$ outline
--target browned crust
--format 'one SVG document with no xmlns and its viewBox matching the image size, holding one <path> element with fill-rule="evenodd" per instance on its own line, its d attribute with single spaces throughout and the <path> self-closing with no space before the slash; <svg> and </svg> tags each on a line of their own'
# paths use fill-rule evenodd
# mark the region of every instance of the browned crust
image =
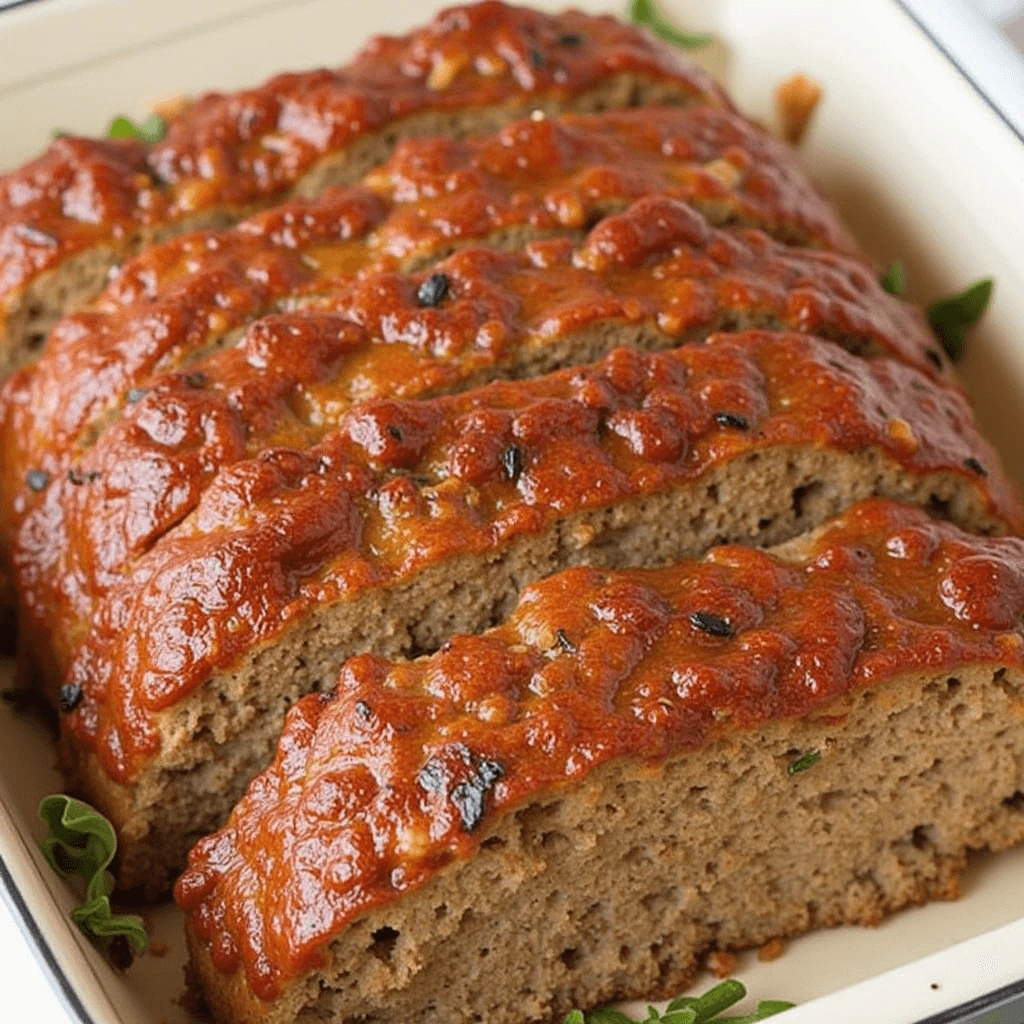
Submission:
<svg viewBox="0 0 1024 1024">
<path fill-rule="evenodd" d="M 148 242 L 200 222 L 228 223 L 297 189 L 313 193 L 332 183 L 351 183 L 386 156 L 400 135 L 457 134 L 496 127 L 531 109 L 595 109 L 652 102 L 703 102 L 729 106 L 721 92 L 702 71 L 681 61 L 666 45 L 614 19 L 571 12 L 553 16 L 489 0 L 441 12 L 430 24 L 403 37 L 374 39 L 346 68 L 279 75 L 253 90 L 201 96 L 170 118 L 165 140 L 151 147 L 137 140 L 56 139 L 42 157 L 0 179 L 0 322 L 17 335 L 3 338 L 0 369 L 31 356 L 54 318 L 52 293 L 65 287 L 60 268 L 77 256 L 92 264 L 85 293 L 68 296 L 79 305 L 107 267 Z"/>
</svg>

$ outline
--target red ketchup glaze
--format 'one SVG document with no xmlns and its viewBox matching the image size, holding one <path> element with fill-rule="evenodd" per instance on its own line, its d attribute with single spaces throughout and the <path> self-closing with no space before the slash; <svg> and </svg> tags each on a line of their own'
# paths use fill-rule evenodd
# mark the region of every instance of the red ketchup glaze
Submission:
<svg viewBox="0 0 1024 1024">
<path fill-rule="evenodd" d="M 869 268 L 858 260 L 827 252 L 784 246 L 755 230 L 715 230 L 685 202 L 652 195 L 601 221 L 579 246 L 567 239 L 533 242 L 522 253 L 467 247 L 433 269 L 447 277 L 447 293 L 436 307 L 424 308 L 418 294 L 429 273 L 370 272 L 356 277 L 318 277 L 293 249 L 274 247 L 255 261 L 235 231 L 225 240 L 193 235 L 175 245 L 175 266 L 187 266 L 196 249 L 209 262 L 210 273 L 176 276 L 154 300 L 145 267 L 158 257 L 151 250 L 103 300 L 102 308 L 68 317 L 56 327 L 40 363 L 15 375 L 3 390 L 5 533 L 38 502 L 25 483 L 32 469 L 62 480 L 73 467 L 95 472 L 122 433 L 108 426 L 133 412 L 125 405 L 129 388 L 144 388 L 160 395 L 185 372 L 242 389 L 231 404 L 244 424 L 254 413 L 243 382 L 269 374 L 293 381 L 287 402 L 277 404 L 283 417 L 301 420 L 311 438 L 333 428 L 352 402 L 384 394 L 413 397 L 464 388 L 488 376 L 508 374 L 527 353 L 535 352 L 542 368 L 547 354 L 606 323 L 666 345 L 702 338 L 715 329 L 750 323 L 841 338 L 858 352 L 890 352 L 934 376 L 934 340 L 918 311 L 882 291 Z M 297 345 L 278 344 L 273 364 L 252 361 L 247 338 L 267 330 L 258 321 L 236 348 L 210 343 L 210 323 L 216 319 L 220 338 L 287 293 L 291 320 L 274 320 L 274 331 L 316 332 L 305 317 L 327 315 L 326 329 L 342 321 L 335 361 L 310 361 Z M 339 233 L 356 233 L 353 218 L 346 216 Z M 191 402 L 193 413 L 211 397 L 198 394 Z M 124 298 L 126 309 L 108 315 Z"/>
<path fill-rule="evenodd" d="M 0 179 L 0 322 L 5 303 L 39 273 L 54 267 L 66 256 L 107 240 L 120 249 L 132 235 L 150 237 L 161 229 L 219 215 L 227 208 L 239 213 L 282 197 L 324 156 L 338 152 L 394 122 L 419 115 L 445 115 L 464 108 L 502 106 L 510 111 L 567 103 L 620 74 L 662 84 L 673 101 L 690 100 L 728 108 L 729 102 L 705 73 L 647 34 L 608 17 L 592 17 L 574 11 L 555 16 L 492 1 L 443 11 L 430 24 L 403 37 L 374 39 L 346 68 L 279 75 L 258 87 L 232 94 L 211 93 L 200 97 L 169 122 L 166 139 L 151 148 L 137 140 L 56 139 L 42 157 Z"/>
<path fill-rule="evenodd" d="M 472 855 L 499 815 L 557 791 L 614 758 L 656 762 L 699 748 L 720 736 L 779 720 L 829 713 L 850 692 L 917 669 L 941 674 L 968 665 L 1023 666 L 1024 540 L 978 539 L 906 506 L 874 500 L 860 504 L 832 523 L 798 559 L 787 562 L 757 549 L 726 545 L 702 559 L 659 570 L 568 570 L 527 588 L 506 624 L 481 636 L 458 636 L 430 658 L 398 663 L 365 654 L 346 663 L 334 694 L 307 696 L 291 710 L 273 765 L 253 782 L 225 828 L 195 845 L 174 895 L 221 972 L 242 968 L 254 994 L 272 1000 L 290 980 L 316 965 L 326 942 L 358 917 L 423 886 L 445 865 Z M 694 612 L 711 613 L 727 622 L 730 636 L 714 636 L 694 626 Z"/>
<path fill-rule="evenodd" d="M 367 588 L 395 585 L 454 554 L 499 551 L 519 537 L 540 533 L 565 514 L 660 492 L 698 479 L 710 469 L 763 448 L 809 445 L 845 452 L 878 449 L 911 478 L 946 471 L 971 479 L 992 515 L 1012 529 L 1021 524 L 1016 495 L 973 425 L 963 396 L 892 359 L 861 360 L 820 339 L 749 331 L 655 355 L 621 348 L 597 364 L 532 380 L 497 383 L 459 395 L 416 401 L 381 399 L 354 406 L 310 448 L 268 447 L 214 474 L 189 515 L 154 542 L 144 528 L 161 511 L 146 504 L 165 470 L 148 452 L 123 466 L 96 464 L 102 475 L 91 485 L 54 481 L 24 525 L 15 558 L 22 593 L 39 596 L 25 606 L 69 670 L 62 680 L 82 684 L 85 700 L 65 721 L 74 739 L 95 752 L 111 777 L 128 782 L 142 761 L 159 750 L 153 716 L 182 700 L 206 679 L 296 623 L 314 607 L 352 598 Z M 223 396 L 205 390 L 194 422 L 161 419 L 168 404 L 139 402 L 133 432 L 168 430 L 166 454 L 193 468 L 246 441 Z M 69 532 L 63 509 L 79 501 L 76 532 Z M 739 429 L 716 416 L 723 411 L 745 417 L 749 429 Z M 521 471 L 508 473 L 510 445 L 517 446 Z M 174 393 L 181 402 L 189 387 L 178 381 Z"/>
<path fill-rule="evenodd" d="M 34 277 L 70 255 L 103 240 L 119 249 L 141 226 L 153 223 L 164 214 L 165 201 L 148 174 L 145 145 L 135 139 L 103 140 L 63 137 L 55 139 L 43 156 L 0 178 L 0 323 L 6 299 Z"/>
<path fill-rule="evenodd" d="M 173 369 L 280 304 L 302 284 L 321 278 L 387 268 L 408 269 L 470 242 L 515 233 L 580 235 L 600 217 L 646 195 L 669 192 L 722 220 L 754 223 L 787 239 L 815 242 L 840 250 L 854 250 L 844 230 L 802 174 L 792 153 L 726 110 L 696 107 L 633 111 L 565 120 L 519 121 L 501 133 L 462 141 L 442 138 L 407 140 L 363 187 L 330 190 L 317 200 L 295 200 L 253 217 L 232 230 L 198 233 L 150 247 L 127 264 L 90 310 L 63 318 L 52 332 L 37 369 L 22 372 L 4 391 L 10 415 L 6 420 L 5 450 L 14 453 L 7 470 L 16 479 L 33 467 L 57 474 L 67 469 L 51 452 L 74 447 L 91 425 L 115 415 L 126 391 L 159 369 Z"/>
</svg>

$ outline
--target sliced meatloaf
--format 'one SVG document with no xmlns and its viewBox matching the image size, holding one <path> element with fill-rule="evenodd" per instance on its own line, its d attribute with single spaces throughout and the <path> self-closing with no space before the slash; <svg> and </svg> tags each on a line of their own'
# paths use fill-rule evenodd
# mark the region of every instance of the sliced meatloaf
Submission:
<svg viewBox="0 0 1024 1024">
<path fill-rule="evenodd" d="M 68 317 L 54 329 L 45 356 L 10 379 L 4 389 L 2 415 L 4 535 L 8 537 L 37 500 L 40 480 L 77 487 L 81 477 L 101 472 L 106 453 L 143 419 L 179 417 L 178 409 L 216 402 L 248 439 L 205 457 L 188 489 L 167 477 L 152 494 L 171 520 L 180 519 L 209 478 L 224 463 L 268 443 L 324 433 L 353 401 L 386 394 L 409 397 L 462 389 L 496 376 L 527 376 L 596 358 L 617 343 L 657 349 L 703 338 L 715 330 L 757 326 L 815 332 L 861 354 L 890 352 L 934 375 L 949 375 L 920 313 L 882 290 L 870 269 L 854 257 L 778 244 L 756 230 L 716 229 L 681 199 L 650 195 L 600 222 L 578 246 L 568 238 L 532 242 L 520 253 L 481 247 L 464 248 L 427 273 L 368 272 L 357 276 L 312 273 L 306 258 L 352 223 L 350 204 L 294 228 L 295 248 L 271 246 L 258 257 L 237 239 L 197 253 L 187 240 L 155 291 L 152 271 L 161 261 L 145 255 L 108 292 L 95 309 Z M 283 219 L 276 211 L 260 219 L 276 235 Z M 162 427 L 151 438 L 161 454 L 169 445 Z M 258 318 L 270 306 L 288 313 Z"/>
<path fill-rule="evenodd" d="M 306 697 L 291 712 L 272 767 L 255 781 L 223 830 L 196 845 L 175 895 L 187 915 L 193 972 L 218 1022 L 276 1024 L 308 1019 L 343 1024 L 412 1020 L 429 1024 L 475 1020 L 499 1024 L 555 1021 L 571 1007 L 679 992 L 707 950 L 743 947 L 841 922 L 872 924 L 904 905 L 954 896 L 969 850 L 1001 849 L 1024 840 L 1024 541 L 970 537 L 907 506 L 869 501 L 812 535 L 770 553 L 727 545 L 700 560 L 649 571 L 570 570 L 527 588 L 507 622 L 482 636 L 458 636 L 431 657 L 402 663 L 364 654 L 345 663 L 333 692 Z"/>
<path fill-rule="evenodd" d="M 259 87 L 228 95 L 213 93 L 198 98 L 169 123 L 165 139 L 150 148 L 138 140 L 56 139 L 42 157 L 0 179 L 0 366 L 2 372 L 35 354 L 52 323 L 62 314 L 82 304 L 101 290 L 110 269 L 149 242 L 193 227 L 228 224 L 291 193 L 314 194 L 331 184 L 350 184 L 388 156 L 400 138 L 428 134 L 455 136 L 494 129 L 530 111 L 593 111 L 654 104 L 729 104 L 709 77 L 659 41 L 610 17 L 570 12 L 554 16 L 490 0 L 441 11 L 429 25 L 401 37 L 376 37 L 343 69 L 278 75 Z"/>
<path fill-rule="evenodd" d="M 1020 526 L 1020 510 L 989 446 L 977 435 L 961 393 L 892 358 L 859 359 L 828 342 L 803 335 L 749 332 L 653 355 L 620 348 L 595 365 L 428 400 L 379 399 L 351 407 L 331 430 L 301 449 L 287 425 L 260 450 L 219 470 L 182 521 L 146 544 L 129 532 L 155 514 L 144 475 L 148 454 L 135 461 L 127 444 L 97 478 L 53 482 L 19 537 L 16 564 L 27 631 L 52 688 L 65 685 L 64 754 L 86 791 L 121 829 L 121 884 L 158 889 L 170 882 L 192 840 L 221 822 L 248 778 L 269 761 L 287 705 L 304 693 L 330 684 L 343 658 L 366 649 L 388 655 L 433 649 L 454 631 L 484 629 L 512 605 L 520 587 L 569 564 L 652 565 L 691 555 L 721 541 L 780 542 L 869 495 L 888 495 L 926 506 L 977 532 L 997 533 Z M 195 465 L 245 436 L 212 404 L 193 420 L 162 420 L 168 441 L 190 447 Z M 79 532 L 69 532 L 61 501 L 84 501 Z M 131 556 L 104 568 L 107 551 L 132 547 Z"/>
</svg>

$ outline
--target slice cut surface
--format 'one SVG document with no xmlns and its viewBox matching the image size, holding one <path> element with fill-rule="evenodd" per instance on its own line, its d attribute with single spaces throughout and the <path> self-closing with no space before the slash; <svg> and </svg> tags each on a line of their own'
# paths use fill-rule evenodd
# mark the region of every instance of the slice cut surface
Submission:
<svg viewBox="0 0 1024 1024">
<path fill-rule="evenodd" d="M 335 427 L 353 403 L 378 396 L 417 397 L 462 390 L 495 377 L 530 376 L 600 357 L 618 343 L 651 350 L 703 339 L 716 330 L 760 326 L 818 333 L 859 354 L 891 353 L 935 377 L 945 372 L 933 366 L 934 340 L 917 311 L 884 292 L 863 262 L 832 253 L 784 246 L 755 231 L 714 229 L 691 206 L 670 197 L 650 196 L 601 221 L 580 245 L 567 238 L 530 243 L 522 253 L 472 247 L 419 274 L 374 272 L 354 278 L 317 277 L 302 283 L 308 272 L 290 250 L 278 248 L 254 263 L 231 245 L 217 246 L 205 274 L 190 276 L 154 296 L 145 289 L 126 308 L 104 307 L 66 319 L 54 331 L 45 357 L 7 382 L 3 395 L 5 532 L 11 533 L 36 500 L 28 482 L 31 473 L 44 473 L 49 480 L 95 478 L 150 436 L 153 504 L 162 506 L 165 523 L 182 519 L 219 467 L 271 444 L 311 444 Z M 204 431 L 219 437 L 200 464 L 186 466 L 188 479 L 163 467 L 168 447 L 195 448 L 194 425 L 206 411 L 213 417 Z M 290 293 L 287 310 L 239 327 L 275 294 Z M 160 534 L 160 523 L 132 528 L 145 530 L 147 545 Z M 211 342 L 211 323 L 223 338 L 234 333 L 235 344 Z"/>
<path fill-rule="evenodd" d="M 967 848 L 1003 848 L 1024 838 L 1024 722 L 1019 714 L 1024 688 L 1024 541 L 974 538 L 904 505 L 868 501 L 812 535 L 771 553 L 731 546 L 714 549 L 703 560 L 652 571 L 570 570 L 527 588 L 506 624 L 480 637 L 458 637 L 431 657 L 403 663 L 366 655 L 347 662 L 333 693 L 306 697 L 291 713 L 273 766 L 254 783 L 223 830 L 198 844 L 177 889 L 203 994 L 224 1021 L 287 1021 L 303 1016 L 344 1024 L 408 1017 L 437 1023 L 460 1015 L 504 1022 L 551 1020 L 569 1008 L 624 997 L 666 995 L 689 979 L 699 954 L 845 921 L 871 922 L 909 902 L 954 895 Z"/>
<path fill-rule="evenodd" d="M 93 541 L 61 535 L 58 498 L 45 498 L 18 552 L 19 584 L 40 642 L 39 662 L 52 667 L 51 682 L 82 685 L 83 704 L 64 720 L 68 754 L 97 800 L 122 828 L 122 883 L 167 878 L 194 832 L 213 825 L 269 755 L 286 703 L 332 679 L 341 657 L 367 649 L 389 654 L 436 648 L 452 631 L 485 628 L 509 607 L 522 585 L 570 564 L 659 564 L 699 552 L 721 539 L 775 543 L 820 522 L 858 499 L 881 493 L 933 508 L 978 532 L 1002 532 L 1020 522 L 1016 496 L 971 423 L 960 394 L 891 359 L 861 360 L 817 338 L 750 332 L 654 355 L 621 348 L 598 364 L 530 381 L 502 382 L 456 396 L 420 401 L 383 400 L 353 407 L 337 428 L 308 450 L 271 448 L 220 471 L 187 518 L 118 573 L 93 577 L 104 537 L 100 514 L 85 517 L 99 529 Z M 95 501 L 119 501 L 97 488 Z"/>
</svg>

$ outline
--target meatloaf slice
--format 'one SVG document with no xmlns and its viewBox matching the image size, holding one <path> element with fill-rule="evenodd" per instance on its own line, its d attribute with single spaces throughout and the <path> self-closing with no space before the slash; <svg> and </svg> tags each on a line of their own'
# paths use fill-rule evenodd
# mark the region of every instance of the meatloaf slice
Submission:
<svg viewBox="0 0 1024 1024">
<path fill-rule="evenodd" d="M 146 486 L 167 521 L 179 521 L 220 466 L 264 444 L 312 438 L 333 427 L 353 401 L 386 394 L 412 397 L 462 389 L 497 376 L 528 376 L 597 358 L 617 343 L 657 349 L 704 338 L 714 330 L 761 326 L 819 333 L 858 353 L 890 352 L 936 376 L 948 373 L 920 313 L 882 290 L 871 271 L 856 258 L 778 244 L 757 231 L 714 228 L 684 201 L 651 195 L 599 223 L 580 246 L 565 238 L 532 243 L 519 253 L 477 247 L 461 250 L 427 274 L 369 273 L 356 277 L 312 276 L 303 259 L 327 237 L 344 233 L 333 215 L 296 229 L 309 243 L 296 251 L 274 246 L 258 259 L 233 241 L 199 253 L 186 241 L 164 287 L 151 291 L 151 253 L 114 285 L 95 309 L 66 318 L 54 329 L 44 357 L 9 380 L 3 391 L 4 536 L 37 501 L 30 484 L 41 473 L 56 483 L 105 471 L 127 431 L 133 448 L 146 443 L 136 428 L 144 421 L 154 450 L 152 467 L 162 466 L 169 447 L 196 447 L 183 433 L 177 442 L 157 422 L 191 417 L 213 402 L 225 423 L 245 434 L 189 468 L 187 485 L 163 472 Z M 267 316 L 239 329 L 269 305 L 289 308 L 286 316 Z M 186 268 L 195 260 L 207 269 L 194 275 Z M 351 228 L 358 218 L 347 215 L 339 221 Z"/>
<path fill-rule="evenodd" d="M 165 139 L 151 148 L 138 140 L 56 139 L 42 157 L 0 178 L 0 372 L 34 355 L 56 318 L 96 295 L 111 268 L 148 243 L 189 228 L 229 224 L 292 193 L 314 194 L 331 184 L 350 184 L 387 157 L 402 137 L 436 134 L 455 136 L 495 129 L 529 111 L 593 111 L 656 104 L 729 104 L 710 77 L 657 40 L 614 19 L 573 12 L 551 15 L 492 1 L 443 10 L 429 25 L 401 37 L 373 39 L 344 69 L 278 75 L 259 87 L 227 95 L 212 93 L 201 97 L 170 121 Z"/>
<path fill-rule="evenodd" d="M 333 693 L 308 696 L 291 711 L 273 765 L 253 783 L 223 830 L 196 845 L 175 893 L 187 916 L 193 969 L 208 1003 L 222 1024 L 275 1024 L 308 1019 L 342 1024 L 553 1021 L 574 1005 L 591 1006 L 625 997 L 671 996 L 688 983 L 702 954 L 846 922 L 869 924 L 906 905 L 954 895 L 970 849 L 998 850 L 1024 840 L 1024 540 L 972 538 L 905 505 L 868 501 L 815 534 L 770 553 L 727 545 L 702 559 L 656 570 L 572 569 L 527 588 L 507 622 L 482 636 L 457 636 L 431 657 L 400 663 L 365 654 L 346 662 Z"/>
<path fill-rule="evenodd" d="M 621 348 L 596 365 L 424 401 L 381 400 L 358 405 L 311 448 L 272 447 L 220 471 L 186 519 L 108 576 L 90 575 L 117 533 L 98 512 L 81 520 L 93 533 L 83 542 L 42 513 L 21 539 L 17 566 L 26 619 L 52 686 L 68 684 L 82 701 L 63 722 L 66 757 L 88 794 L 121 829 L 121 884 L 160 889 L 180 866 L 191 839 L 220 823 L 250 776 L 269 762 L 287 704 L 332 680 L 344 656 L 368 650 L 387 655 L 434 649 L 454 631 L 483 629 L 502 616 L 522 586 L 567 565 L 660 565 L 725 540 L 777 544 L 871 494 L 899 497 L 939 511 L 975 532 L 1000 532 L 1021 524 L 1017 501 L 958 393 L 891 359 L 861 360 L 818 338 L 750 332 L 654 355 Z M 120 494 L 127 501 L 135 469 L 129 465 Z"/>
</svg>

